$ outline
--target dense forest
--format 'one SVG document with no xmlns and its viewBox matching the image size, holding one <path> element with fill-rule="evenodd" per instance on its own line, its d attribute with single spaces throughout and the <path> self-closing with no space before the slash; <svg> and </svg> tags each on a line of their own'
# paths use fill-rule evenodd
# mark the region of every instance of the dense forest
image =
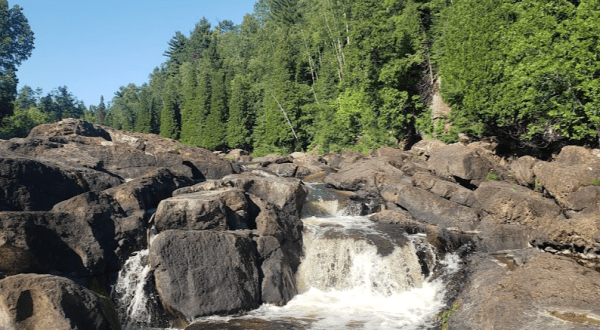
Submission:
<svg viewBox="0 0 600 330">
<path fill-rule="evenodd" d="M 203 17 L 187 35 L 177 31 L 165 47 L 166 60 L 150 74 L 149 81 L 141 86 L 131 84 L 120 88 L 109 102 L 87 108 L 62 87 L 44 96 L 28 87 L 12 95 L 13 115 L 4 117 L 0 131 L 5 136 L 22 136 L 32 125 L 65 117 L 78 117 L 125 130 L 156 134 L 213 150 L 245 148 L 257 155 L 303 150 L 324 153 L 349 149 L 365 152 L 382 145 L 398 146 L 430 135 L 448 142 L 457 140 L 459 132 L 478 137 L 494 135 L 514 147 L 543 148 L 558 142 L 597 145 L 600 126 L 600 0 L 259 0 L 238 26 L 226 20 L 213 26 Z M 444 99 L 452 109 L 450 115 L 432 120 L 429 103 L 438 86 Z"/>
</svg>

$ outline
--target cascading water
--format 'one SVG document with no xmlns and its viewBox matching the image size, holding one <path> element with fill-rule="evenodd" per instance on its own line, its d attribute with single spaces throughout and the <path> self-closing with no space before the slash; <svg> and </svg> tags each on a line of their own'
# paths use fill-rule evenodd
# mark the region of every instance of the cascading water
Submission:
<svg viewBox="0 0 600 330">
<path fill-rule="evenodd" d="M 381 226 L 362 216 L 342 215 L 348 212 L 333 209 L 338 205 L 353 205 L 345 201 L 340 201 L 338 196 L 333 196 L 323 186 L 310 185 L 309 208 L 305 210 L 303 241 L 305 255 L 297 273 L 297 285 L 300 293 L 283 307 L 265 305 L 240 317 L 212 317 L 200 319 L 197 329 L 426 329 L 435 325 L 435 317 L 444 306 L 444 283 L 440 279 L 432 280 L 432 267 L 443 267 L 447 273 L 458 270 L 457 256 L 447 255 L 446 260 L 436 261 L 435 249 L 427 243 L 425 235 L 407 235 L 396 226 Z"/>
<path fill-rule="evenodd" d="M 125 263 L 118 276 L 113 295 L 117 303 L 120 322 L 123 330 L 131 330 L 135 329 L 139 330 L 162 329 L 168 323 L 164 315 L 161 314 L 158 308 L 158 300 L 150 287 L 151 283 L 149 280 L 151 276 L 150 267 L 148 263 L 148 248 L 134 253 Z"/>
</svg>

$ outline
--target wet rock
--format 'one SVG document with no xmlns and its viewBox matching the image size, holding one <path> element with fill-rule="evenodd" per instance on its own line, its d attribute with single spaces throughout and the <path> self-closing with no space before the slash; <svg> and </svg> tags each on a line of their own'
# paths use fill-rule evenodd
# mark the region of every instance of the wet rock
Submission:
<svg viewBox="0 0 600 330">
<path fill-rule="evenodd" d="M 463 292 L 459 297 L 458 310 L 451 314 L 448 324 L 451 329 L 595 329 L 600 321 L 597 316 L 600 312 L 600 308 L 596 302 L 600 300 L 600 274 L 581 266 L 566 258 L 529 250 L 529 255 L 514 251 L 489 257 L 479 256 L 473 258 L 469 266 L 473 271 Z M 571 317 L 563 317 L 574 314 L 582 316 L 581 318 Z M 586 322 L 586 318 L 593 322 Z"/>
<path fill-rule="evenodd" d="M 262 302 L 281 306 L 284 305 L 292 299 L 298 292 L 296 286 L 295 273 L 289 263 L 288 259 L 280 249 L 278 249 L 271 254 L 261 265 L 261 270 L 264 277 L 261 284 Z"/>
<path fill-rule="evenodd" d="M 119 329 L 117 314 L 109 301 L 63 277 L 49 275 L 27 274 L 20 274 L 0 280 L 0 329 L 66 329 L 115 330 Z"/>
<path fill-rule="evenodd" d="M 235 188 L 224 188 L 222 189 L 212 190 L 178 195 L 161 201 L 158 207 L 154 218 L 156 229 L 160 231 L 171 229 L 204 230 L 208 229 L 217 230 L 252 229 L 256 228 L 255 224 L 250 223 L 249 210 L 249 203 L 243 191 Z"/>
<path fill-rule="evenodd" d="M 229 314 L 258 307 L 261 303 L 258 256 L 251 238 L 245 233 L 236 234 L 229 232 L 168 230 L 159 234 L 151 244 L 149 259 L 155 275 L 157 291 L 166 310 L 175 316 L 189 321 L 201 316 L 216 314 Z"/>
</svg>

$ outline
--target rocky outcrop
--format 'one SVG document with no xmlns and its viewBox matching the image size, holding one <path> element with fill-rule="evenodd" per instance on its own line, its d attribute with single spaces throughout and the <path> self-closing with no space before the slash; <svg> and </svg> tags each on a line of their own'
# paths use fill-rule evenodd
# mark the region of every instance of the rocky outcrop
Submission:
<svg viewBox="0 0 600 330">
<path fill-rule="evenodd" d="M 159 234 L 152 244 L 149 257 L 156 281 L 156 286 L 164 306 L 171 313 L 189 321 L 201 316 L 216 314 L 229 314 L 258 307 L 261 303 L 260 276 L 257 253 L 252 241 L 247 232 L 187 231 L 169 230 Z"/>
<path fill-rule="evenodd" d="M 78 170 L 85 168 L 110 174 L 123 179 L 132 179 L 140 176 L 159 167 L 166 167 L 176 174 L 184 175 L 197 180 L 216 179 L 235 172 L 229 160 L 222 159 L 205 149 L 185 146 L 174 140 L 162 138 L 155 135 L 125 132 L 102 126 L 88 123 L 75 119 L 65 119 L 57 123 L 40 125 L 33 130 L 26 139 L 12 139 L 0 143 L 0 150 L 10 151 L 39 160 L 56 164 L 61 167 L 69 166 Z"/>
<path fill-rule="evenodd" d="M 95 236 L 94 229 L 90 224 L 69 213 L 39 212 L 0 212 L 0 277 L 22 273 L 36 272 L 41 273 L 55 273 L 71 277 L 83 277 L 102 273 L 106 270 L 108 258 L 102 245 Z"/>
<path fill-rule="evenodd" d="M 65 329 L 116 330 L 120 329 L 117 316 L 110 301 L 75 283 L 63 277 L 50 275 L 26 274 L 20 274 L 0 280 L 0 329 Z"/>
<path fill-rule="evenodd" d="M 600 323 L 600 309 L 595 302 L 600 300 L 600 273 L 589 270 L 564 257 L 555 256 L 529 249 L 525 250 L 507 251 L 488 256 L 478 255 L 473 257 L 468 266 L 472 272 L 462 293 L 456 301 L 456 311 L 451 314 L 448 323 L 450 329 L 574 329 L 596 329 Z"/>
<path fill-rule="evenodd" d="M 204 149 L 188 147 L 154 135 L 131 133 L 71 119 L 35 128 L 26 139 L 0 140 L 0 290 L 0 327 L 35 328 L 43 321 L 58 328 L 83 328 L 66 322 L 84 322 L 86 329 L 103 328 L 115 309 L 80 285 L 108 291 L 117 271 L 132 253 L 149 247 L 150 277 L 157 289 L 158 299 L 172 317 L 188 322 L 203 315 L 240 313 L 266 303 L 284 305 L 297 294 L 295 275 L 303 255 L 301 217 L 333 215 L 341 205 L 347 214 L 368 215 L 378 228 L 385 228 L 390 235 L 418 234 L 417 244 L 433 245 L 440 253 L 455 252 L 470 258 L 448 293 L 448 307 L 457 302 L 459 312 L 450 319 L 451 328 L 472 329 L 529 327 L 538 328 L 585 328 L 599 314 L 589 302 L 598 300 L 597 273 L 600 269 L 600 165 L 599 151 L 567 146 L 551 162 L 528 157 L 504 160 L 494 154 L 497 140 L 446 145 L 434 139 L 419 142 L 409 151 L 383 147 L 367 156 L 353 151 L 323 156 L 295 152 L 288 156 L 271 155 L 254 159 L 242 150 L 235 150 L 223 158 Z M 35 287 L 50 288 L 50 283 L 57 284 L 56 296 L 39 294 Z M 422 270 L 429 274 L 434 257 L 420 257 Z M 72 306 L 81 306 L 87 317 L 69 316 Z M 309 189 L 313 195 L 304 206 Z"/>
<path fill-rule="evenodd" d="M 562 207 L 575 210 L 594 206 L 595 200 L 587 202 L 588 205 L 582 204 L 582 199 L 571 195 L 590 184 L 600 179 L 600 159 L 589 150 L 582 147 L 570 146 L 566 146 L 560 153 L 554 162 L 539 162 L 532 168 L 539 185 L 548 191 L 548 193 L 554 197 Z"/>
<path fill-rule="evenodd" d="M 11 152 L 0 151 L 0 211 L 39 211 L 51 209 L 54 204 L 87 191 L 100 191 L 121 184 L 122 180 L 106 173 L 85 169 L 78 170 L 71 167 L 60 167 L 55 164 L 38 160 Z"/>
<path fill-rule="evenodd" d="M 222 188 L 222 189 L 202 191 L 186 194 L 180 194 L 174 197 L 163 200 L 159 205 L 155 215 L 155 219 L 156 229 L 160 231 L 171 229 L 204 230 L 208 229 L 217 230 L 255 229 L 256 225 L 251 223 L 250 214 L 250 204 L 245 195 L 243 190 L 234 188 Z"/>
<path fill-rule="evenodd" d="M 485 156 L 480 153 L 475 149 L 458 144 L 436 148 L 432 151 L 428 163 L 436 175 L 445 179 L 454 179 L 463 180 L 473 185 L 477 185 L 485 180 L 489 172 L 500 172 L 497 165 Z"/>
</svg>

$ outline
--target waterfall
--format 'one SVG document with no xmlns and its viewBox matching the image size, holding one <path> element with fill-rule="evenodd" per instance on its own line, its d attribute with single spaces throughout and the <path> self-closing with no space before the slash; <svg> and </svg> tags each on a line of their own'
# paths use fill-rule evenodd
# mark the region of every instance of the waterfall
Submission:
<svg viewBox="0 0 600 330">
<path fill-rule="evenodd" d="M 158 299 L 155 293 L 152 289 L 150 266 L 148 263 L 148 256 L 149 250 L 145 249 L 134 253 L 125 263 L 118 275 L 117 283 L 115 285 L 113 295 L 118 307 L 118 316 L 123 329 L 160 329 L 166 327 L 168 322 L 158 306 Z"/>
<path fill-rule="evenodd" d="M 458 269 L 457 256 L 448 255 L 446 260 L 436 261 L 434 248 L 427 243 L 425 234 L 407 236 L 398 226 L 382 228 L 364 216 L 343 216 L 343 212 L 323 217 L 308 217 L 303 219 L 304 225 L 303 242 L 305 255 L 296 275 L 299 294 L 284 306 L 265 305 L 243 316 L 229 317 L 213 316 L 196 320 L 198 327 L 193 329 L 311 329 L 315 330 L 344 329 L 400 329 L 407 330 L 427 329 L 435 326 L 436 316 L 444 306 L 444 284 L 441 279 L 432 280 L 432 272 L 428 267 L 441 267 L 452 273 Z"/>
</svg>

